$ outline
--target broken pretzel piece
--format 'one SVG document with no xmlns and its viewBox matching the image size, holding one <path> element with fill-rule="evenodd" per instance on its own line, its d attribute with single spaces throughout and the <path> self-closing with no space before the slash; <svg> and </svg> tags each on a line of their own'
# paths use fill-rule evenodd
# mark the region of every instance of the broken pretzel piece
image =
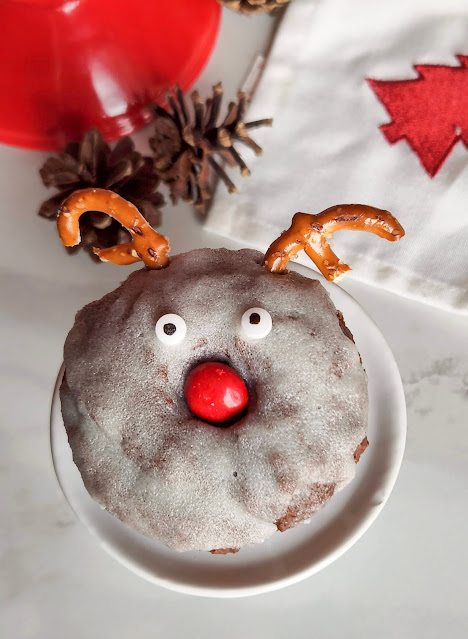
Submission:
<svg viewBox="0 0 468 639">
<path fill-rule="evenodd" d="M 120 265 L 127 265 L 142 260 L 147 267 L 155 269 L 166 267 L 168 263 L 169 242 L 165 237 L 155 231 L 146 221 L 134 205 L 114 192 L 104 189 L 90 188 L 73 192 L 62 204 L 57 219 L 58 233 L 64 245 L 70 247 L 79 244 L 80 240 L 79 217 L 87 211 L 97 211 L 105 213 L 115 219 L 127 229 L 132 237 L 132 241 L 103 249 L 93 248 L 94 253 L 103 261 L 107 261 Z"/>
<path fill-rule="evenodd" d="M 327 238 L 337 231 L 342 230 L 357 230 L 371 232 L 390 241 L 396 241 L 402 238 L 405 232 L 399 222 L 387 211 L 364 205 L 354 204 L 345 204 L 331 207 L 316 215 L 299 212 L 294 215 L 290 228 L 282 233 L 280 237 L 272 243 L 265 255 L 264 264 L 267 269 L 274 273 L 282 273 L 286 271 L 288 262 L 300 251 L 304 250 L 308 256 L 316 265 L 327 280 L 332 281 L 351 268 L 337 257 L 327 242 Z"/>
</svg>

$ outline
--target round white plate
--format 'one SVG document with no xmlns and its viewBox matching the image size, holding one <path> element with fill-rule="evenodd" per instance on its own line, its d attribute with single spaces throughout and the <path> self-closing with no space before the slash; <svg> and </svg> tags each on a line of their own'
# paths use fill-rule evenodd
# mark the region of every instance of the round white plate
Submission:
<svg viewBox="0 0 468 639">
<path fill-rule="evenodd" d="M 296 269 L 303 275 L 319 279 L 329 292 L 336 307 L 341 310 L 354 337 L 368 375 L 369 389 L 369 414 L 368 437 L 370 444 L 357 466 L 355 479 L 332 499 L 323 510 L 313 516 L 310 523 L 274 535 L 262 544 L 243 549 L 235 555 L 214 555 L 202 552 L 177 553 L 133 531 L 103 509 L 89 496 L 73 461 L 61 415 L 58 391 L 63 373 L 63 367 L 59 374 L 54 392 L 51 413 L 51 448 L 56 473 L 64 494 L 77 516 L 97 538 L 104 549 L 125 566 L 153 583 L 184 593 L 216 597 L 240 597 L 274 590 L 297 582 L 317 572 L 339 557 L 359 539 L 378 516 L 389 496 L 396 480 L 403 456 L 406 434 L 406 409 L 402 384 L 394 358 L 381 333 L 357 302 L 337 285 L 329 283 L 317 273 L 296 265 Z"/>
</svg>

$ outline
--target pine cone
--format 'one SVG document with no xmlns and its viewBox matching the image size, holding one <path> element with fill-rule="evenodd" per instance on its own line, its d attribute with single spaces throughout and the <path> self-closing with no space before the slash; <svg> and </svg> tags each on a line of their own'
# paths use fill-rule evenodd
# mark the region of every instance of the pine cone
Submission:
<svg viewBox="0 0 468 639">
<path fill-rule="evenodd" d="M 213 89 L 213 96 L 204 103 L 196 90 L 191 97 L 194 115 L 191 119 L 180 87 L 175 87 L 174 91 L 166 93 L 166 99 L 170 110 L 166 110 L 157 105 L 153 106 L 155 114 L 155 132 L 149 143 L 154 152 L 154 166 L 156 174 L 170 187 L 171 197 L 174 204 L 181 198 L 204 212 L 207 204 L 212 196 L 210 181 L 211 169 L 223 181 L 230 192 L 236 192 L 236 187 L 215 158 L 216 155 L 232 167 L 239 166 L 242 176 L 250 176 L 250 171 L 232 144 L 238 140 L 253 149 L 258 156 L 263 150 L 248 136 L 248 130 L 263 125 L 271 126 L 273 120 L 265 119 L 247 123 L 243 122 L 247 105 L 246 95 L 240 91 L 238 95 L 238 103 L 231 102 L 228 107 L 227 115 L 221 124 L 217 124 L 223 93 L 222 86 L 219 82 Z"/>
<path fill-rule="evenodd" d="M 62 201 L 76 190 L 91 187 L 110 189 L 133 203 L 152 226 L 160 225 L 161 214 L 159 209 L 164 203 L 164 199 L 158 191 L 160 180 L 153 170 L 153 163 L 151 158 L 143 156 L 135 150 L 133 141 L 128 137 L 122 138 L 112 150 L 96 129 L 90 129 L 85 135 L 81 143 L 69 143 L 59 155 L 48 158 L 40 170 L 40 175 L 45 186 L 58 188 L 58 192 L 40 206 L 39 215 L 49 219 L 55 219 Z M 82 241 L 81 246 L 87 249 L 90 255 L 95 258 L 92 247 L 107 248 L 130 240 L 130 234 L 115 220 L 101 212 L 89 212 L 80 217 L 80 226 Z"/>
<path fill-rule="evenodd" d="M 286 5 L 290 0 L 218 0 L 219 3 L 234 11 L 242 14 L 249 15 L 264 13 L 269 13 Z"/>
</svg>

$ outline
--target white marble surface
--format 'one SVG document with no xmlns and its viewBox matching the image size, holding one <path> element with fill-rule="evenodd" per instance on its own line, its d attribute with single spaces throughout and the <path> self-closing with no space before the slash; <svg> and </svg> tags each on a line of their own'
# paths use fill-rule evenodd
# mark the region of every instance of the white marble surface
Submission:
<svg viewBox="0 0 468 639">
<path fill-rule="evenodd" d="M 288 589 L 247 599 L 213 600 L 180 595 L 150 585 L 112 560 L 73 516 L 57 484 L 50 457 L 48 415 L 53 384 L 61 359 L 62 344 L 77 308 L 112 289 L 125 276 L 118 267 L 93 265 L 84 255 L 69 259 L 59 245 L 50 225 L 35 216 L 35 209 L 45 194 L 36 173 L 44 156 L 3 147 L 0 151 L 1 230 L 0 275 L 1 368 L 0 429 L 1 524 L 0 551 L 0 636 L 9 639 L 97 639 L 202 637 L 206 639 L 309 637 L 389 638 L 462 639 L 468 635 L 468 551 L 468 326 L 465 319 L 348 280 L 341 283 L 373 317 L 393 350 L 404 381 L 408 405 L 408 443 L 401 473 L 392 497 L 375 524 L 347 554 L 318 575 Z M 226 246 L 226 241 L 203 231 L 189 207 L 166 208 L 163 231 L 169 234 L 174 253 L 199 246 Z M 240 61 L 230 62 L 228 90 L 235 87 L 269 27 L 263 20 L 249 22 L 230 16 L 223 26 L 223 44 L 234 43 L 241 32 L 248 43 L 239 48 Z M 200 84 L 207 87 L 219 77 L 225 50 L 219 47 Z"/>
</svg>

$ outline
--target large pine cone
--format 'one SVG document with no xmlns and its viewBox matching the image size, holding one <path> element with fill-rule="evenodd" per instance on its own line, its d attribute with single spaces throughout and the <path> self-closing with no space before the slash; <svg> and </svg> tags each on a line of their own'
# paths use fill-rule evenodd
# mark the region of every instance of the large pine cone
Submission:
<svg viewBox="0 0 468 639">
<path fill-rule="evenodd" d="M 163 182 L 169 186 L 173 203 L 177 203 L 180 198 L 194 205 L 198 209 L 204 212 L 212 196 L 211 175 L 215 173 L 232 193 L 237 189 L 219 162 L 224 161 L 230 166 L 239 168 L 243 176 L 250 175 L 249 169 L 233 145 L 239 142 L 249 147 L 257 154 L 261 154 L 262 150 L 249 135 L 249 130 L 262 126 L 271 126 L 272 119 L 264 119 L 251 122 L 243 122 L 248 104 L 246 94 L 239 92 L 238 103 L 230 102 L 224 119 L 219 118 L 223 93 L 220 82 L 213 89 L 213 95 L 204 102 L 196 91 L 191 95 L 192 109 L 185 100 L 180 87 L 175 87 L 174 91 L 167 93 L 168 110 L 154 104 L 155 120 L 154 134 L 150 141 L 150 145 L 154 152 L 154 169 Z"/>
</svg>

